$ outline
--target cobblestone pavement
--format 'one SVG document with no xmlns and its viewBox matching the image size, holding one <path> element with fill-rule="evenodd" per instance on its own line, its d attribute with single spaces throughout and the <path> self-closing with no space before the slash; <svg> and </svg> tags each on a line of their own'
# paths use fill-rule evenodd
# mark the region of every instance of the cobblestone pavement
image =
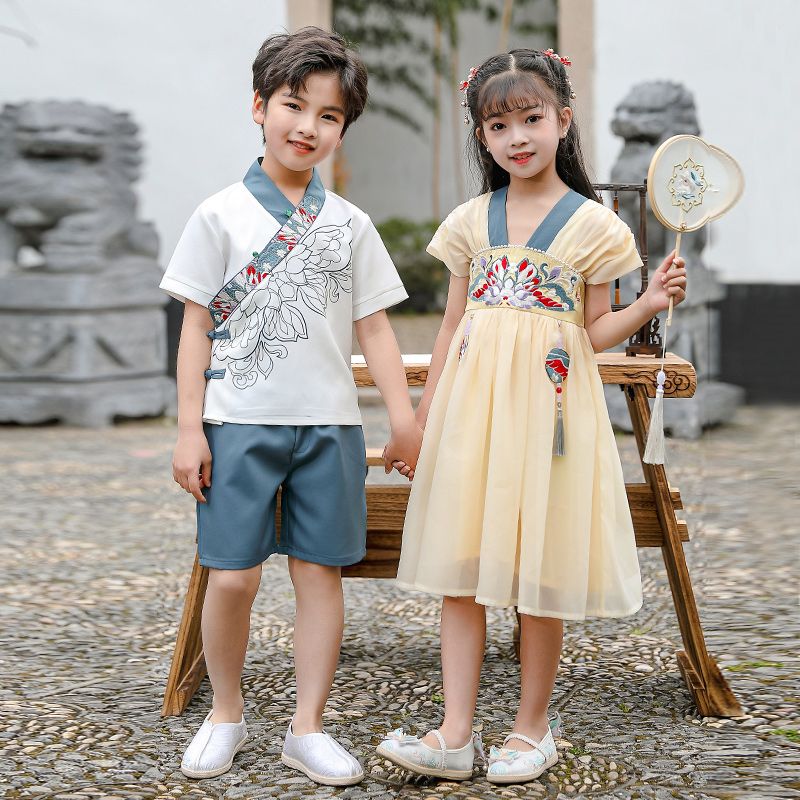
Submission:
<svg viewBox="0 0 800 800">
<path fill-rule="evenodd" d="M 670 442 L 670 480 L 682 490 L 692 537 L 686 549 L 708 642 L 747 713 L 738 721 L 699 718 L 673 658 L 681 643 L 659 551 L 640 550 L 646 595 L 644 610 L 630 619 L 569 624 L 554 700 L 567 727 L 558 766 L 530 785 L 494 789 L 479 775 L 462 785 L 413 778 L 376 757 L 373 748 L 385 731 L 400 725 L 424 730 L 441 719 L 441 686 L 437 642 L 437 600 L 401 592 L 388 581 L 350 580 L 346 585 L 348 620 L 340 667 L 326 719 L 330 729 L 354 747 L 369 775 L 361 785 L 345 789 L 320 788 L 277 762 L 293 701 L 291 643 L 293 597 L 284 562 L 275 558 L 266 566 L 243 683 L 252 736 L 229 775 L 201 783 L 186 780 L 178 770 L 180 752 L 204 716 L 211 697 L 207 681 L 183 717 L 159 718 L 160 704 L 194 546 L 192 502 L 171 483 L 169 461 L 176 428 L 171 420 L 124 423 L 110 430 L 90 431 L 56 427 L 0 428 L 0 450 L 5 468 L 0 544 L 3 568 L 0 638 L 0 792 L 4 798 L 326 798 L 571 798 L 800 798 L 800 691 L 798 686 L 797 537 L 800 416 L 795 408 L 744 408 L 731 425 L 707 433 L 699 442 Z M 487 744 L 496 743 L 510 726 L 518 694 L 510 612 L 492 610 L 478 714 Z M 383 443 L 381 411 L 369 405 L 365 417 L 369 444 Z M 619 437 L 629 479 L 639 479 L 630 437 Z"/>
</svg>

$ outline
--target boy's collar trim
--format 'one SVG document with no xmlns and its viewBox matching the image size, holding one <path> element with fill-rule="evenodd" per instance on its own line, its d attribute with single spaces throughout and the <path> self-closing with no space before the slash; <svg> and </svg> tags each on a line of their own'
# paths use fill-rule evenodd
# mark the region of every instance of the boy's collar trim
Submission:
<svg viewBox="0 0 800 800">
<path fill-rule="evenodd" d="M 243 179 L 244 185 L 264 209 L 273 216 L 282 227 L 291 216 L 297 207 L 288 200 L 273 181 L 264 171 L 261 166 L 262 158 L 258 157 L 251 165 Z M 303 200 L 312 197 L 317 201 L 317 207 L 321 208 L 325 201 L 325 189 L 317 169 L 314 168 L 311 179 L 306 189 Z"/>
</svg>

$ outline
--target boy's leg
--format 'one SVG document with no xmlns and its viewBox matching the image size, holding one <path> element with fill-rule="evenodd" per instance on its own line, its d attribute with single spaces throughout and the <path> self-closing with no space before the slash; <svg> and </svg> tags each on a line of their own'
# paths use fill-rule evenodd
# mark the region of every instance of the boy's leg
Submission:
<svg viewBox="0 0 800 800">
<path fill-rule="evenodd" d="M 239 570 L 210 569 L 208 585 L 202 612 L 202 635 L 205 660 L 213 690 L 213 713 L 211 719 L 212 723 L 233 723 L 242 720 L 243 702 L 241 691 L 241 678 L 249 636 L 251 608 L 259 587 L 262 567 L 258 565 L 249 569 Z"/>
<path fill-rule="evenodd" d="M 296 614 L 294 632 L 294 657 L 296 676 L 296 708 L 292 725 L 294 736 L 323 731 L 322 716 L 332 686 L 340 652 L 344 622 L 344 607 L 340 568 L 308 562 L 289 556 L 289 570 L 296 594 Z"/>
<path fill-rule="evenodd" d="M 520 635 L 521 696 L 513 730 L 539 742 L 546 734 L 549 727 L 547 715 L 561 653 L 563 637 L 563 621 L 559 619 L 520 614 Z M 513 739 L 510 745 L 521 751 L 532 749 L 524 741 Z"/>
<path fill-rule="evenodd" d="M 297 707 L 291 728 L 295 736 L 322 731 L 322 714 L 331 689 L 340 652 L 344 621 L 344 608 L 340 565 L 357 562 L 364 555 L 366 534 L 366 505 L 364 485 L 366 470 L 364 438 L 361 426 L 298 426 L 291 466 L 283 485 L 280 551 L 289 555 L 289 568 L 296 595 L 294 645 L 297 691 Z"/>
<path fill-rule="evenodd" d="M 202 632 L 205 658 L 214 693 L 212 723 L 240 722 L 242 715 L 241 677 L 248 641 L 251 608 L 259 586 L 263 561 L 277 549 L 275 524 L 276 496 L 289 464 L 294 440 L 294 429 L 290 427 L 225 423 L 221 425 L 205 424 L 204 429 L 214 459 L 213 485 L 203 490 L 207 503 L 197 505 L 198 535 L 198 551 L 201 564 L 209 567 L 209 577 L 202 615 Z"/>
<path fill-rule="evenodd" d="M 445 718 L 439 730 L 449 749 L 461 748 L 471 740 L 481 668 L 484 656 L 486 629 L 485 607 L 475 602 L 475 597 L 443 597 L 440 629 L 445 710 Z M 441 748 L 436 737 L 429 733 L 422 741 L 436 749 Z"/>
<path fill-rule="evenodd" d="M 364 484 L 366 469 L 363 433 L 359 426 L 297 426 L 291 467 L 283 483 L 280 551 L 289 556 L 289 568 L 296 595 L 296 613 L 294 639 L 297 697 L 296 711 L 287 732 L 281 758 L 285 764 L 304 773 L 318 783 L 341 786 L 358 783 L 365 775 L 359 761 L 322 729 L 322 717 L 335 675 L 343 635 L 344 612 L 340 565 L 355 563 L 363 557 L 366 537 L 366 508 Z"/>
</svg>

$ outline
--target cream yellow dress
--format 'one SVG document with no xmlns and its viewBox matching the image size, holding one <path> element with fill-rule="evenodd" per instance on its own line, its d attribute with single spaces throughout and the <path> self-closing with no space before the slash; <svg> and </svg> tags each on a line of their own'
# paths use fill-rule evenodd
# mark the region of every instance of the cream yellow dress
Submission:
<svg viewBox="0 0 800 800">
<path fill-rule="evenodd" d="M 525 246 L 507 245 L 504 190 L 479 196 L 455 209 L 441 225 L 427 249 L 457 276 L 470 277 L 466 311 L 453 340 L 431 406 L 406 516 L 397 584 L 403 588 L 450 596 L 473 596 L 483 605 L 518 608 L 521 613 L 567 619 L 634 614 L 642 605 L 642 593 L 634 534 L 620 462 L 592 346 L 582 323 L 586 284 L 606 283 L 642 265 L 629 228 L 610 210 L 571 191 L 559 201 Z M 559 398 L 562 404 L 564 455 L 553 455 Z"/>
</svg>

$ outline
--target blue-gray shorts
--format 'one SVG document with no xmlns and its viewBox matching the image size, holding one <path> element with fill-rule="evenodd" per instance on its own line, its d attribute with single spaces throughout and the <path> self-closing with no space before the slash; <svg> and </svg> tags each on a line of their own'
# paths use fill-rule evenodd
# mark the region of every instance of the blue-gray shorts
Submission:
<svg viewBox="0 0 800 800">
<path fill-rule="evenodd" d="M 302 426 L 225 423 L 221 425 L 205 424 L 205 431 L 212 455 L 212 486 L 203 490 L 208 503 L 197 503 L 198 549 L 200 564 L 219 569 L 245 569 L 258 565 L 274 553 L 286 554 L 302 560 L 326 565 L 341 566 L 356 563 L 365 556 L 366 530 L 365 478 L 367 469 L 363 432 L 360 426 L 322 425 Z M 282 486 L 280 543 L 277 542 L 275 519 L 277 493 Z"/>
</svg>

